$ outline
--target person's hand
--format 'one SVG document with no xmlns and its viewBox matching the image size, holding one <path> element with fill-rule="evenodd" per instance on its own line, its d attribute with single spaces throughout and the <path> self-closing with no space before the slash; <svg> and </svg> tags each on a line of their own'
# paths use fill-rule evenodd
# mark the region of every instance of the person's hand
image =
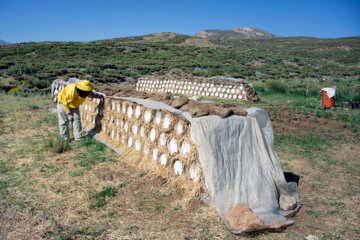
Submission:
<svg viewBox="0 0 360 240">
<path fill-rule="evenodd" d="M 71 120 L 72 119 L 72 115 L 70 110 L 66 110 L 68 111 L 65 111 L 65 113 L 68 119 Z"/>
<path fill-rule="evenodd" d="M 94 93 L 93 96 L 94 98 L 98 98 L 103 99 L 104 98 L 103 95 L 96 93 Z"/>
</svg>

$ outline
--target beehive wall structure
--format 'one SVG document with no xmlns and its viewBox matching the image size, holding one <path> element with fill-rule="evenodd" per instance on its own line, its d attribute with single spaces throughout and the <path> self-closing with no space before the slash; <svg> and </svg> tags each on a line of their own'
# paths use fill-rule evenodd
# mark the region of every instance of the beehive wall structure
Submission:
<svg viewBox="0 0 360 240">
<path fill-rule="evenodd" d="M 209 78 L 192 78 L 191 80 L 187 79 L 177 79 L 169 77 L 156 77 L 151 76 L 147 77 L 140 77 L 136 85 L 136 90 L 140 92 L 157 93 L 164 93 L 179 94 L 191 97 L 199 97 L 214 98 L 232 100 L 248 100 L 257 102 L 259 99 L 254 88 L 243 80 L 227 79 L 229 80 L 221 80 Z"/>
<path fill-rule="evenodd" d="M 152 172 L 166 178 L 168 182 L 172 182 L 190 196 L 201 193 L 209 194 L 210 198 L 224 222 L 234 233 L 238 233 L 249 230 L 283 227 L 294 223 L 285 217 L 295 213 L 300 207 L 296 183 L 286 181 L 279 161 L 273 149 L 273 136 L 270 119 L 265 110 L 256 108 L 245 109 L 249 115 L 243 116 L 232 115 L 226 118 L 222 118 L 216 115 L 197 117 L 192 117 L 188 112 L 184 112 L 162 102 L 138 98 L 110 96 L 103 98 L 88 98 L 80 107 L 81 120 L 84 128 L 90 131 L 95 131 L 100 139 L 118 149 L 132 161 L 140 166 L 148 169 Z M 58 92 L 69 83 L 58 81 L 52 84 L 53 93 Z M 250 216 L 249 220 L 240 216 Z"/>
</svg>

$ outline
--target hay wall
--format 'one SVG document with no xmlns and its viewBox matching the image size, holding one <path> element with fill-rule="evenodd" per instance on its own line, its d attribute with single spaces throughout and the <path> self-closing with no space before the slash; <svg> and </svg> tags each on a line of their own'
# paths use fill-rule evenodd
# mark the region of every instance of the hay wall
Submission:
<svg viewBox="0 0 360 240">
<path fill-rule="evenodd" d="M 163 109 L 155 109 L 149 108 L 135 102 L 114 97 L 106 97 L 104 100 L 95 98 L 88 98 L 80 107 L 80 114 L 83 128 L 90 130 L 98 128 L 100 138 L 115 147 L 119 148 L 135 162 L 154 173 L 166 178 L 181 189 L 190 197 L 200 193 L 203 189 L 202 171 L 198 159 L 197 149 L 191 134 L 191 126 L 189 122 L 181 116 Z"/>
<path fill-rule="evenodd" d="M 259 101 L 258 97 L 254 88 L 243 80 L 222 80 L 207 78 L 200 78 L 192 77 L 192 79 L 177 79 L 165 77 L 153 77 L 151 76 L 139 78 L 135 88 L 138 92 L 179 94 L 191 97 L 202 97 L 235 100 L 244 100 Z"/>
</svg>

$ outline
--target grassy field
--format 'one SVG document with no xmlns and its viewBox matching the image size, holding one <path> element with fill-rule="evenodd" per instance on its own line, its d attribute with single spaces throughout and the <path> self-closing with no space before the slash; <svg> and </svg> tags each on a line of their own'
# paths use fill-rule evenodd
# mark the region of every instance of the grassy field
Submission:
<svg viewBox="0 0 360 240">
<path fill-rule="evenodd" d="M 68 145 L 58 139 L 57 116 L 49 111 L 50 99 L 47 95 L 25 95 L 20 96 L 0 94 L 0 239 L 7 239 L 304 239 L 312 235 L 322 239 L 360 239 L 360 164 L 359 160 L 360 146 L 360 114 L 358 110 L 343 110 L 339 108 L 323 111 L 319 106 L 319 98 L 298 98 L 283 94 L 263 96 L 261 101 L 257 106 L 267 109 L 272 120 L 275 138 L 275 148 L 284 170 L 300 176 L 299 191 L 302 207 L 299 213 L 293 218 L 295 224 L 279 232 L 264 232 L 238 236 L 231 234 L 222 222 L 213 207 L 208 207 L 196 200 L 184 204 L 181 192 L 168 186 L 165 179 L 156 178 L 134 165 L 129 157 L 114 152 L 103 145 L 90 138 L 82 142 L 72 142 Z M 253 103 L 236 103 L 249 106 Z"/>
</svg>

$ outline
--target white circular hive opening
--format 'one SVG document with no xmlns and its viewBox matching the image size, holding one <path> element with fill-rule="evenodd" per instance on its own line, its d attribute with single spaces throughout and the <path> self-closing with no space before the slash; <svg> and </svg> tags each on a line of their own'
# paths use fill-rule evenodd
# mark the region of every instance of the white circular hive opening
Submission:
<svg viewBox="0 0 360 240">
<path fill-rule="evenodd" d="M 120 113 L 121 109 L 119 102 L 116 107 L 117 112 Z"/>
<path fill-rule="evenodd" d="M 125 122 L 124 126 L 124 130 L 127 134 L 128 130 L 128 124 L 129 123 Z"/>
<path fill-rule="evenodd" d="M 219 93 L 218 95 L 218 92 L 215 92 L 215 96 L 218 97 Z"/>
<path fill-rule="evenodd" d="M 140 151 L 141 149 L 141 142 L 138 138 L 135 142 L 135 149 L 136 151 Z"/>
<path fill-rule="evenodd" d="M 176 126 L 176 130 L 177 134 L 182 134 L 183 132 L 183 125 L 182 121 L 178 121 L 177 125 Z"/>
<path fill-rule="evenodd" d="M 235 93 L 235 89 L 231 89 L 231 92 L 232 94 Z"/>
<path fill-rule="evenodd" d="M 152 128 L 149 134 L 150 141 L 153 142 L 155 141 L 156 135 L 156 130 L 153 128 Z"/>
<path fill-rule="evenodd" d="M 190 151 L 190 145 L 187 141 L 183 141 L 182 145 L 181 146 L 181 152 L 182 156 L 187 157 L 189 155 Z"/>
<path fill-rule="evenodd" d="M 208 92 L 206 92 L 206 96 L 209 96 L 211 94 Z"/>
<path fill-rule="evenodd" d="M 132 106 L 129 106 L 127 110 L 127 114 L 128 118 L 131 118 L 133 115 L 133 110 Z"/>
<path fill-rule="evenodd" d="M 120 124 L 120 122 L 118 118 L 117 117 L 115 123 L 116 121 L 116 126 L 119 126 Z"/>
<path fill-rule="evenodd" d="M 144 143 L 143 151 L 145 155 L 149 155 L 149 147 L 145 144 Z"/>
<path fill-rule="evenodd" d="M 132 125 L 131 129 L 133 134 L 136 135 L 137 135 L 138 131 L 138 126 L 136 122 Z"/>
<path fill-rule="evenodd" d="M 233 95 L 233 99 L 236 99 L 237 97 L 237 95 Z"/>
<path fill-rule="evenodd" d="M 131 148 L 133 145 L 133 138 L 130 136 L 128 139 L 128 148 Z"/>
<path fill-rule="evenodd" d="M 142 125 L 140 128 L 140 136 L 143 137 L 145 136 L 145 129 Z"/>
<path fill-rule="evenodd" d="M 122 129 L 124 125 L 124 121 L 122 119 L 120 122 L 120 126 Z"/>
<path fill-rule="evenodd" d="M 158 158 L 158 150 L 156 147 L 153 149 L 152 156 L 154 161 L 156 161 Z"/>
<path fill-rule="evenodd" d="M 115 133 L 114 129 L 112 129 L 111 134 L 111 138 L 115 138 Z"/>
<path fill-rule="evenodd" d="M 161 112 L 159 111 L 157 111 L 155 117 L 155 122 L 156 124 L 160 124 L 161 122 Z"/>
<path fill-rule="evenodd" d="M 168 149 L 168 150 L 171 155 L 173 155 L 177 153 L 178 153 L 178 145 L 176 139 L 171 137 L 171 139 L 170 137 L 167 145 Z"/>
<path fill-rule="evenodd" d="M 166 138 L 164 133 L 161 133 L 159 138 L 159 142 L 160 146 L 165 146 L 166 142 Z"/>
<path fill-rule="evenodd" d="M 148 123 L 151 121 L 152 114 L 150 109 L 146 109 L 148 110 L 145 110 L 144 116 L 144 120 L 147 124 Z"/>
<path fill-rule="evenodd" d="M 165 129 L 168 129 L 170 127 L 171 121 L 171 117 L 169 113 L 165 114 L 165 115 L 163 119 L 162 127 Z"/>
<path fill-rule="evenodd" d="M 167 164 L 167 157 L 165 153 L 162 153 L 160 156 L 160 163 L 162 166 L 166 166 Z"/>
<path fill-rule="evenodd" d="M 211 91 L 210 96 L 214 96 L 214 93 L 212 92 Z"/>
<path fill-rule="evenodd" d="M 125 114 L 126 112 L 126 103 L 123 103 L 122 106 L 122 113 Z"/>
<path fill-rule="evenodd" d="M 177 160 L 176 162 L 175 160 L 174 166 L 173 166 L 175 174 L 181 176 L 183 173 L 183 163 L 182 165 L 181 161 Z"/>
<path fill-rule="evenodd" d="M 112 110 L 115 110 L 116 108 L 116 103 L 114 102 L 112 102 Z"/>
<path fill-rule="evenodd" d="M 189 170 L 189 174 L 190 178 L 191 179 L 195 182 L 198 182 L 200 179 L 200 169 L 195 163 L 191 165 Z"/>
</svg>

